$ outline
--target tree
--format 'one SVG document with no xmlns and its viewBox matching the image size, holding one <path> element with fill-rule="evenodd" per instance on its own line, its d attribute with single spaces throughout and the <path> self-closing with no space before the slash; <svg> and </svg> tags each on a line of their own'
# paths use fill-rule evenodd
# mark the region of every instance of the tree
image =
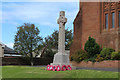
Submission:
<svg viewBox="0 0 120 80">
<path fill-rule="evenodd" d="M 44 50 L 41 55 L 43 57 L 54 57 L 54 54 L 58 51 L 56 51 L 58 48 L 58 36 L 59 32 L 60 31 L 56 30 L 49 36 L 45 37 L 45 41 L 43 42 Z M 66 29 L 65 32 L 65 49 L 68 50 L 70 49 L 70 45 L 72 44 L 73 38 L 72 30 L 70 30 Z"/>
<path fill-rule="evenodd" d="M 52 35 L 45 37 L 45 40 L 44 45 L 46 45 L 51 48 L 56 49 L 58 49 L 58 36 L 59 32 L 60 31 L 56 30 L 52 33 Z M 72 44 L 73 38 L 72 30 L 70 30 L 66 29 L 65 32 L 65 49 L 68 50 L 70 49 L 70 45 Z"/>
<path fill-rule="evenodd" d="M 42 57 L 45 57 L 54 58 L 54 53 L 55 55 L 56 51 L 52 51 L 52 49 L 51 48 L 47 48 L 44 53 Z"/>
<path fill-rule="evenodd" d="M 89 36 L 89 37 L 86 43 L 85 42 L 84 50 L 86 50 L 90 56 L 90 57 L 94 57 L 96 54 L 100 54 L 100 46 L 96 43 L 95 39 Z"/>
<path fill-rule="evenodd" d="M 42 40 L 42 39 L 39 35 L 40 32 L 38 28 L 34 26 L 36 25 L 33 24 L 25 23 L 25 24 L 19 27 L 18 26 L 18 30 L 15 36 L 14 43 L 14 50 L 22 55 L 24 56 L 22 57 L 30 57 L 31 61 L 30 59 L 31 63 L 32 66 L 33 64 L 33 56 L 34 58 L 36 54 L 37 55 L 38 52 L 42 45 L 41 46 Z"/>
</svg>

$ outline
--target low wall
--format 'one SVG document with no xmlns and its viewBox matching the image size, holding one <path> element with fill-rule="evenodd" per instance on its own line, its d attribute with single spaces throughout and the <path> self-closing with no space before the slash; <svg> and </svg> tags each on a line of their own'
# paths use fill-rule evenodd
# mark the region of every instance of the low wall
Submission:
<svg viewBox="0 0 120 80">
<path fill-rule="evenodd" d="M 89 61 L 87 62 L 83 61 L 79 63 L 74 62 L 76 61 L 74 61 L 69 62 L 73 65 L 71 66 L 82 67 L 87 67 L 91 68 L 89 67 L 96 68 L 120 68 L 120 61 L 114 60 L 116 61 L 108 61 L 96 62 L 94 63 Z"/>
<path fill-rule="evenodd" d="M 30 58 L 18 57 L 6 57 L 2 58 L 2 65 L 30 65 Z M 45 65 L 49 64 L 53 62 L 53 59 L 51 58 L 35 58 L 33 59 L 34 65 Z"/>
</svg>

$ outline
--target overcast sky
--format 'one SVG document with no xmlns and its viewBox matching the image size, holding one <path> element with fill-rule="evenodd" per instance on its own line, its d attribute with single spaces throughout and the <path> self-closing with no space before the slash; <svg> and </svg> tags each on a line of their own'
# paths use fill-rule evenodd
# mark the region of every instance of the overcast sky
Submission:
<svg viewBox="0 0 120 80">
<path fill-rule="evenodd" d="M 39 28 L 40 32 L 40 36 L 44 37 L 43 38 L 51 34 L 54 30 L 58 30 L 59 29 L 59 25 L 57 24 L 57 20 L 59 17 L 59 11 L 65 11 L 66 13 L 66 17 L 68 20 L 68 22 L 66 24 L 66 28 L 73 29 L 73 22 L 78 12 L 79 8 L 79 3 L 77 2 L 16 2 L 12 1 L 14 2 L 2 2 L 2 6 L 0 3 L 0 9 L 1 7 L 0 13 L 1 17 L 0 15 L 0 23 L 2 23 L 2 29 L 0 28 L 2 32 L 2 37 L 1 41 L 8 46 L 12 48 L 14 41 L 14 37 L 17 31 L 17 27 L 18 27 L 24 24 L 25 23 L 31 23 L 35 24 L 35 26 Z M 1 37 L 1 33 L 0 35 Z"/>
</svg>

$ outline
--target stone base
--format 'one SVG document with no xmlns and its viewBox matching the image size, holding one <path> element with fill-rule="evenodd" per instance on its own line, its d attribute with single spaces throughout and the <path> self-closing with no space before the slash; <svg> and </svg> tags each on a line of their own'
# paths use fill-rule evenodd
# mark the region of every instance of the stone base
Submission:
<svg viewBox="0 0 120 80">
<path fill-rule="evenodd" d="M 73 65 L 69 63 L 69 54 L 65 53 L 56 53 L 54 56 L 54 58 L 53 63 L 49 64 L 54 66 L 57 65 L 55 66 L 60 65 L 62 68 L 62 65 L 70 65 L 72 68 L 72 70 L 76 70 L 76 67 L 75 66 L 71 66 Z"/>
<path fill-rule="evenodd" d="M 58 66 L 57 65 L 63 66 L 61 65 L 71 65 L 69 62 L 69 55 L 65 53 L 56 53 L 54 56 L 54 58 L 53 63 L 50 64 L 54 66 L 54 65 Z"/>
</svg>

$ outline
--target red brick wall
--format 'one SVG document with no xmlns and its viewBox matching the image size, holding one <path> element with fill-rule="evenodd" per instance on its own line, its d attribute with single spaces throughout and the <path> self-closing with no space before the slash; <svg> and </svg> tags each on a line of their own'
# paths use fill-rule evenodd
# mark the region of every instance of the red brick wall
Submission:
<svg viewBox="0 0 120 80">
<path fill-rule="evenodd" d="M 108 2 L 110 3 L 102 3 L 102 22 L 101 20 L 102 24 L 101 29 L 102 27 L 101 36 L 101 45 L 104 47 L 108 47 L 113 48 L 117 51 L 119 51 L 120 49 L 119 47 L 120 43 L 119 45 L 120 41 L 120 38 L 119 33 L 120 29 L 118 25 L 118 12 L 120 9 L 120 7 L 117 6 L 120 6 L 120 4 L 117 3 L 119 2 L 115 3 L 116 2 L 112 3 Z M 108 13 L 108 29 L 105 29 L 105 14 Z M 112 28 L 112 12 L 116 13 L 115 14 L 115 21 L 114 19 L 115 23 L 115 27 L 113 28 Z"/>
<path fill-rule="evenodd" d="M 85 62 L 83 61 L 79 63 L 77 63 L 73 61 L 69 63 L 73 64 L 72 65 L 72 66 L 81 67 L 89 67 L 90 69 L 90 67 L 94 68 L 92 67 L 97 68 L 118 68 L 119 67 L 120 69 L 120 61 L 107 61 L 97 62 L 93 63 L 89 61 L 90 62 Z"/>
<path fill-rule="evenodd" d="M 74 38 L 73 43 L 70 49 L 70 54 L 76 53 L 74 52 L 77 50 L 84 49 L 84 45 L 88 39 L 89 35 L 90 36 L 96 39 L 96 42 L 102 46 L 103 47 L 108 47 L 113 48 L 117 51 L 120 50 L 120 29 L 118 25 L 118 11 L 120 11 L 120 7 L 118 7 L 117 8 L 118 4 L 119 3 L 114 3 L 114 6 L 111 6 L 112 3 L 109 3 L 105 4 L 107 3 L 93 2 L 81 2 L 80 5 L 80 10 L 74 21 Z M 111 17 L 111 13 L 114 12 L 115 12 L 115 28 L 111 28 L 111 19 L 112 21 Z M 105 29 L 105 13 L 108 13 L 109 14 L 108 18 L 109 18 L 108 22 L 109 26 L 108 24 L 108 29 Z M 105 8 L 106 4 L 109 7 Z M 120 3 L 119 5 L 120 6 Z"/>
<path fill-rule="evenodd" d="M 119 29 L 118 36 L 118 50 L 120 50 L 120 31 Z"/>
<path fill-rule="evenodd" d="M 81 43 L 82 39 L 82 17 L 81 12 L 79 12 L 74 22 L 74 41 L 70 48 L 70 53 L 74 53 L 76 50 L 80 50 L 82 47 L 82 41 Z M 76 44 L 77 44 L 77 45 L 76 46 Z"/>
<path fill-rule="evenodd" d="M 82 3 L 82 15 L 83 13 L 82 18 L 82 49 L 84 49 L 84 45 L 86 42 L 89 36 L 94 37 L 99 44 L 100 29 L 100 3 L 94 2 L 89 3 L 91 2 L 84 2 L 86 3 Z"/>
<path fill-rule="evenodd" d="M 118 40 L 119 42 L 118 37 L 118 31 L 116 30 L 109 30 L 102 32 L 101 37 L 101 45 L 104 47 L 108 47 L 113 48 L 117 50 L 118 50 L 118 43 L 119 45 Z"/>
<path fill-rule="evenodd" d="M 75 20 L 74 21 L 74 40 L 72 45 L 70 49 L 70 54 L 76 53 L 74 52 L 77 50 L 84 49 L 84 45 L 88 38 L 90 36 L 94 37 L 99 44 L 100 42 L 100 38 L 99 40 L 100 34 L 100 24 L 101 26 L 100 21 L 101 16 L 100 18 L 101 11 L 100 10 L 100 4 L 102 3 L 96 2 L 90 2 L 92 3 L 86 2 L 82 2 L 80 6 L 81 6 L 79 13 L 78 11 L 78 15 L 77 15 Z"/>
</svg>

